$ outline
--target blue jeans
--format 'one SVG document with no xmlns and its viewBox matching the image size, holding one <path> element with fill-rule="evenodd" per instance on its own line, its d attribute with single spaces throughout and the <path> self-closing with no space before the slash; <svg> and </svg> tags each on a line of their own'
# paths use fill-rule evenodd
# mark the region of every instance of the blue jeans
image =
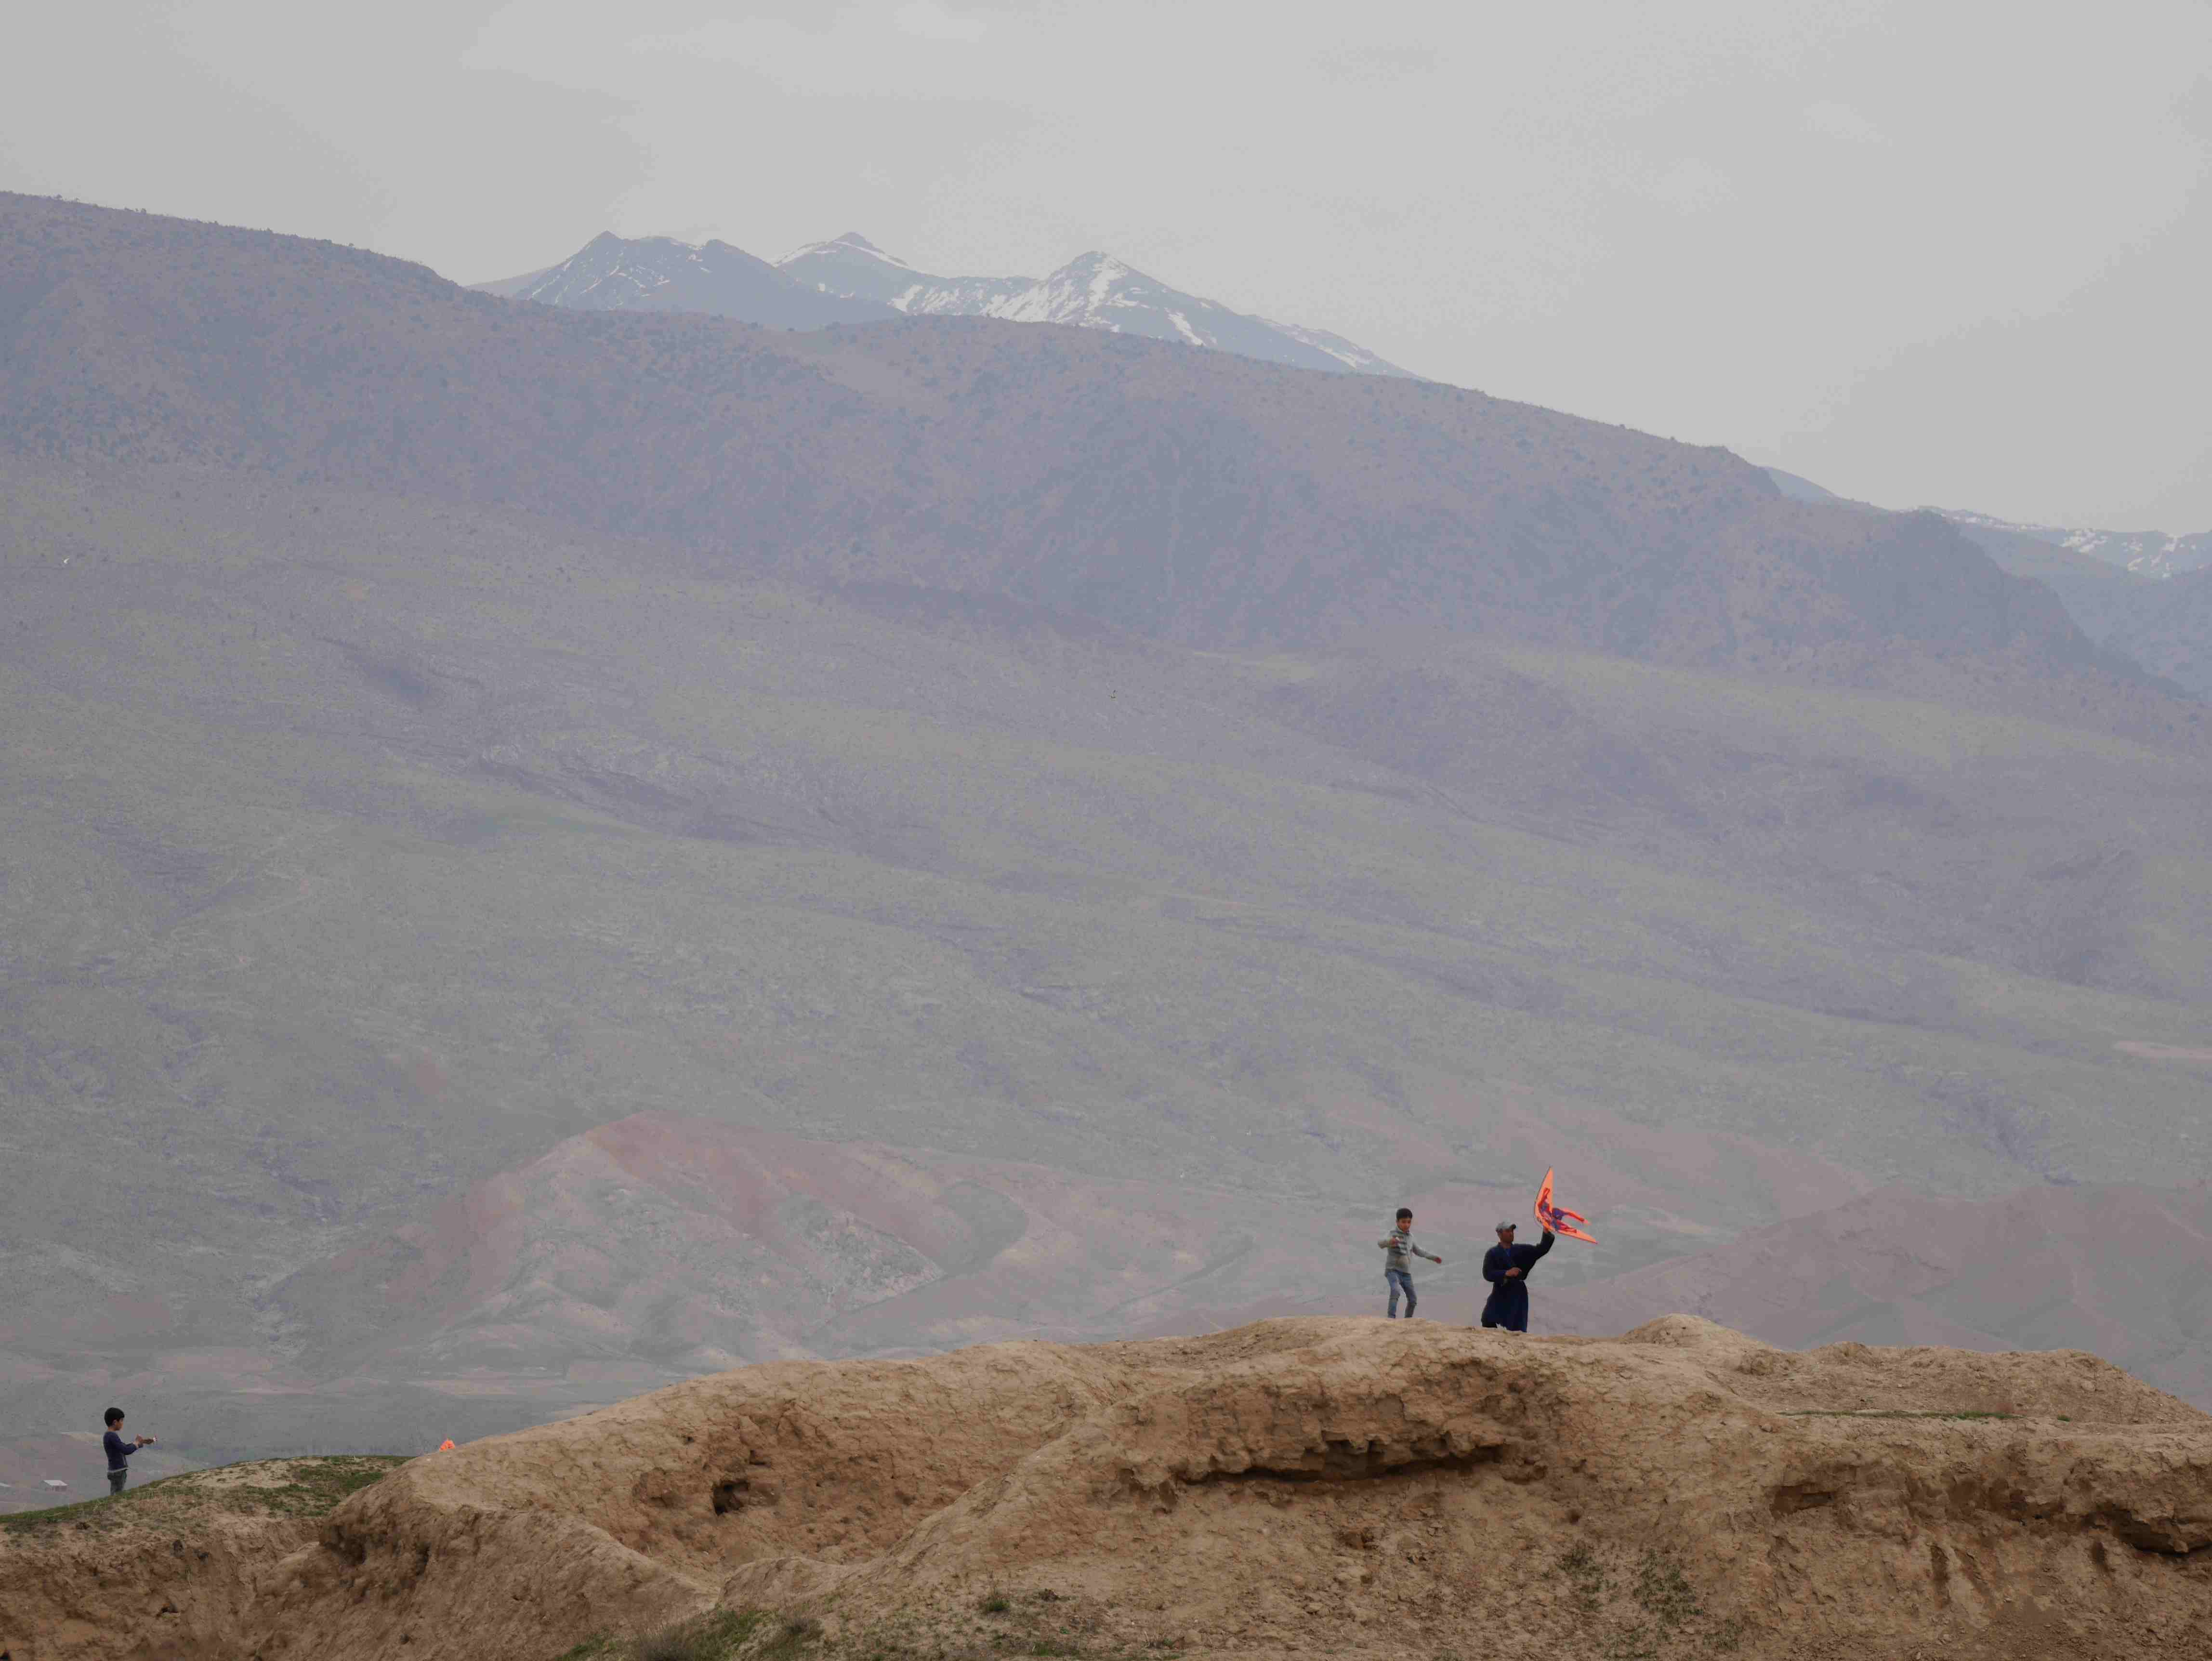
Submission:
<svg viewBox="0 0 2212 1661">
<path fill-rule="evenodd" d="M 1408 1272 L 1405 1270 L 1386 1269 L 1386 1281 L 1389 1287 L 1388 1318 L 1397 1318 L 1399 1299 L 1401 1289 L 1405 1299 L 1405 1312 L 1407 1318 L 1413 1318 L 1417 1302 L 1417 1297 Z"/>
</svg>

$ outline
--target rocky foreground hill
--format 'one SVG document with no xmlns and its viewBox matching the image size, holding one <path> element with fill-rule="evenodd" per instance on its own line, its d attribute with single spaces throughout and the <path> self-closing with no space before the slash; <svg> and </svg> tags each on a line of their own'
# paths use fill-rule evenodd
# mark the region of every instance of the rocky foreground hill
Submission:
<svg viewBox="0 0 2212 1661">
<path fill-rule="evenodd" d="M 1941 1349 L 1778 1351 L 1690 1317 L 1667 1317 L 1616 1340 L 1527 1339 L 1423 1323 L 1293 1318 L 1197 1338 L 1079 1348 L 1013 1343 L 906 1362 L 776 1363 L 697 1379 L 584 1417 L 416 1459 L 335 1508 L 310 1540 L 293 1518 L 266 1518 L 258 1543 L 234 1518 L 214 1542 L 170 1512 L 121 1526 L 128 1500 L 92 1525 L 12 1535 L 0 1551 L 0 1647 L 43 1659 L 153 1655 L 542 1660 L 733 1610 L 773 1614 L 757 1631 L 781 1652 L 830 1655 L 1579 1655 L 1797 1657 L 2212 1655 L 2212 1419 L 2081 1353 L 1988 1355 Z"/>
</svg>

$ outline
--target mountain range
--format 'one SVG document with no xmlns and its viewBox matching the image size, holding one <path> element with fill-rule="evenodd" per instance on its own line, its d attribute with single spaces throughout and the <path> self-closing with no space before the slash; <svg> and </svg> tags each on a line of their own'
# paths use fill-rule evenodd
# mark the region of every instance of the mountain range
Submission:
<svg viewBox="0 0 2212 1661">
<path fill-rule="evenodd" d="M 578 308 L 692 311 L 786 329 L 808 329 L 910 315 L 987 317 L 1017 322 L 1060 324 L 1164 340 L 1312 369 L 1407 377 L 1408 373 L 1334 333 L 1245 315 L 1212 301 L 1176 290 L 1103 252 L 1086 252 L 1045 277 L 941 277 L 918 271 L 854 233 L 809 246 L 773 265 L 717 240 L 695 246 L 668 238 L 620 239 L 609 233 L 599 236 L 564 263 L 523 276 L 477 286 L 486 293 Z"/>
<path fill-rule="evenodd" d="M 799 330 L 881 320 L 895 314 L 888 306 L 827 294 L 794 283 L 769 264 L 718 240 L 694 245 L 669 238 L 623 239 L 604 233 L 562 263 L 521 276 L 478 286 L 481 291 L 505 297 L 579 309 L 691 312 L 732 318 L 763 326 Z"/>
<path fill-rule="evenodd" d="M 2009 521 L 1978 513 L 1942 510 L 1942 516 L 2010 575 L 2033 579 L 2051 591 L 2091 640 L 2146 668 L 2195 698 L 2212 703 L 2212 532 L 2188 536 L 2057 527 Z M 1766 475 L 1792 500 L 1885 511 L 1844 499 L 1808 479 L 1770 467 Z"/>
<path fill-rule="evenodd" d="M 1142 1329 L 1272 1299 L 1373 1299 L 1376 1223 L 1410 1194 L 1455 1271 L 1552 1165 L 1605 1244 L 1551 1269 L 1562 1299 L 1905 1185 L 1954 1201 L 2212 1177 L 2202 1124 L 2212 981 L 2212 752 L 2203 707 L 2089 639 L 2042 583 L 2011 575 L 1944 519 L 1795 501 L 1740 458 L 1409 378 L 1318 374 L 1115 332 L 921 314 L 800 332 L 675 311 L 520 304 L 359 249 L 10 196 L 0 230 L 0 1162 L 13 1176 L 1 1222 L 0 1421 L 46 1439 L 112 1391 L 179 1454 L 434 1440 L 555 1415 L 726 1356 L 898 1353 L 1024 1331 Z"/>
<path fill-rule="evenodd" d="M 2016 522 L 1965 510 L 1941 509 L 1945 518 L 1972 531 L 1986 531 L 2041 542 L 2148 578 L 2164 578 L 2212 568 L 2212 531 L 2185 535 L 2170 535 L 2162 532 L 2131 532 Z"/>
</svg>

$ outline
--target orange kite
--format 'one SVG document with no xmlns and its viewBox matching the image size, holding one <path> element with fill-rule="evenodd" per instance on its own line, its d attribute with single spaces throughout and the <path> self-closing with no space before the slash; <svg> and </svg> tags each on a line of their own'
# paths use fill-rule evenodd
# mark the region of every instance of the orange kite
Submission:
<svg viewBox="0 0 2212 1661">
<path fill-rule="evenodd" d="M 1555 1206 L 1553 1202 L 1554 1171 L 1548 1169 L 1535 1202 L 1534 1214 L 1540 1226 L 1550 1232 L 1595 1244 L 1595 1238 L 1579 1226 L 1587 1220 L 1583 1215 Z"/>
</svg>

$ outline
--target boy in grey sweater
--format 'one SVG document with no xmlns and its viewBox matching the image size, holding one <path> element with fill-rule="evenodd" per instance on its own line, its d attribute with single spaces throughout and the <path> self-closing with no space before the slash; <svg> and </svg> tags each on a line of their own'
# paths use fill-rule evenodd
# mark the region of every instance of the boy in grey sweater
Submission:
<svg viewBox="0 0 2212 1661">
<path fill-rule="evenodd" d="M 1411 1238 L 1413 1213 L 1407 1207 L 1397 1210 L 1394 1232 L 1377 1244 L 1386 1251 L 1385 1281 L 1389 1289 L 1387 1318 L 1396 1318 L 1401 1292 L 1404 1295 L 1406 1318 L 1413 1318 L 1418 1300 L 1410 1276 L 1411 1261 L 1419 1256 L 1441 1266 L 1443 1258 L 1419 1250 Z"/>
</svg>

